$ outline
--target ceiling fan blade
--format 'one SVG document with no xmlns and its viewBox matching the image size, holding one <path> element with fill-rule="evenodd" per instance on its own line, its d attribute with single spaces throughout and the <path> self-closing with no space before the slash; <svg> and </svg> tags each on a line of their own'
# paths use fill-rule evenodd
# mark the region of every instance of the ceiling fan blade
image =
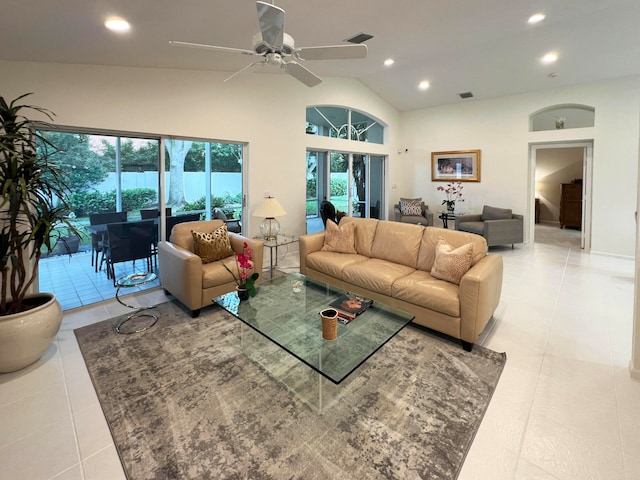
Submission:
<svg viewBox="0 0 640 480">
<path fill-rule="evenodd" d="M 308 69 L 296 62 L 289 62 L 287 63 L 283 63 L 281 67 L 283 69 L 289 74 L 309 87 L 315 86 L 322 82 L 322 80 Z"/>
<path fill-rule="evenodd" d="M 177 41 L 169 41 L 170 45 L 174 46 L 203 49 L 211 50 L 229 53 L 238 53 L 248 55 L 256 55 L 256 53 L 250 50 L 233 48 L 217 46 Z"/>
<path fill-rule="evenodd" d="M 225 83 L 241 73 L 255 65 L 261 64 L 265 64 L 266 60 L 265 61 L 259 62 L 254 62 L 244 67 L 230 76 L 224 80 L 224 84 Z"/>
<path fill-rule="evenodd" d="M 269 45 L 274 46 L 282 46 L 284 42 L 283 33 L 284 35 L 284 18 L 285 14 L 284 10 L 274 5 L 258 0 L 257 5 L 258 18 L 263 41 Z"/>
<path fill-rule="evenodd" d="M 333 46 L 323 46 L 299 48 L 295 50 L 295 54 L 296 58 L 304 60 L 325 60 L 348 59 L 366 58 L 367 54 L 367 45 L 335 45 Z"/>
</svg>

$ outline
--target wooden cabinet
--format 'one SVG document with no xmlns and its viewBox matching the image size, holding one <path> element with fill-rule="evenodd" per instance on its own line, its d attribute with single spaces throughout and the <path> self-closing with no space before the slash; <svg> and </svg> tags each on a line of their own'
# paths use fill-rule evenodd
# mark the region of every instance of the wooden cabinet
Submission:
<svg viewBox="0 0 640 480">
<path fill-rule="evenodd" d="M 559 220 L 561 228 L 564 228 L 565 226 L 578 228 L 582 228 L 582 183 L 571 183 L 569 184 L 562 184 Z"/>
</svg>

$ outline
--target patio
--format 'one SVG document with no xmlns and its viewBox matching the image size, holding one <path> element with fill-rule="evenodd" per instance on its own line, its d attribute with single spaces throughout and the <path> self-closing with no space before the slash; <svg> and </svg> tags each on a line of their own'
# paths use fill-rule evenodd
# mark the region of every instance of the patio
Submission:
<svg viewBox="0 0 640 480">
<path fill-rule="evenodd" d="M 41 258 L 39 270 L 40 291 L 54 293 L 65 311 L 114 298 L 116 290 L 111 279 L 107 279 L 105 267 L 97 272 L 91 264 L 91 250 L 82 250 L 71 255 L 61 255 Z M 135 267 L 133 262 L 123 262 L 115 265 L 116 279 L 133 272 L 145 270 L 144 260 L 136 262 Z M 157 287 L 161 283 L 157 279 L 151 283 L 138 288 L 127 288 L 126 294 Z M 154 264 L 154 272 L 158 272 Z"/>
</svg>

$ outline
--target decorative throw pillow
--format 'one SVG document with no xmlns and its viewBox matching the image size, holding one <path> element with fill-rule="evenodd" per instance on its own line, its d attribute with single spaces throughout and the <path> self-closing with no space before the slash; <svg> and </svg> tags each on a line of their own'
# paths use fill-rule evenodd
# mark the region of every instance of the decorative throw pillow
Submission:
<svg viewBox="0 0 640 480">
<path fill-rule="evenodd" d="M 324 244 L 321 250 L 325 251 L 343 253 L 349 253 L 353 254 L 357 253 L 355 249 L 355 223 L 349 222 L 339 226 L 335 223 L 331 219 L 327 220 Z"/>
<path fill-rule="evenodd" d="M 422 215 L 422 198 L 414 199 L 408 199 L 400 198 L 400 210 L 402 215 L 411 216 L 418 216 Z"/>
<path fill-rule="evenodd" d="M 203 263 L 210 263 L 235 254 L 231 247 L 226 224 L 223 224 L 211 233 L 191 231 L 194 242 L 194 253 L 201 257 Z"/>
<path fill-rule="evenodd" d="M 450 282 L 455 284 L 459 284 L 462 277 L 469 269 L 471 265 L 473 252 L 473 245 L 469 243 L 454 249 L 444 238 L 440 237 L 436 246 L 434 265 L 431 270 L 431 275 L 436 278 Z"/>
</svg>

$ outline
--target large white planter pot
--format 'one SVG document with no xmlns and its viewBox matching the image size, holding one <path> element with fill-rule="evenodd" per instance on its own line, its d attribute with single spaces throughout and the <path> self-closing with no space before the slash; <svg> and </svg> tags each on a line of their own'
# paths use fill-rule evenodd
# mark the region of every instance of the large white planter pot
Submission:
<svg viewBox="0 0 640 480">
<path fill-rule="evenodd" d="M 27 311 L 6 316 L 0 316 L 0 373 L 6 373 L 15 371 L 30 365 L 39 359 L 51 343 L 57 334 L 61 325 L 63 315 L 61 306 L 52 293 L 40 293 L 26 296 L 31 299 L 42 298 L 43 304 Z"/>
</svg>

